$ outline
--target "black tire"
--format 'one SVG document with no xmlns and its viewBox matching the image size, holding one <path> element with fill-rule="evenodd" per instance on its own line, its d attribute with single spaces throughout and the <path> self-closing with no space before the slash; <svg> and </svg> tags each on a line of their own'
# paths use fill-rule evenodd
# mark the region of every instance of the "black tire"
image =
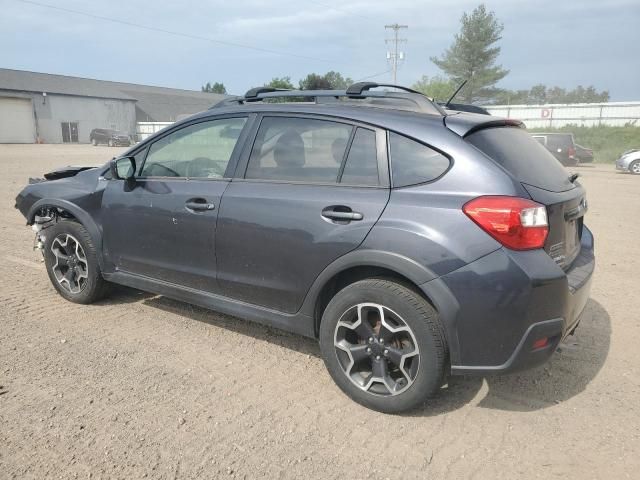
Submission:
<svg viewBox="0 0 640 480">
<path fill-rule="evenodd" d="M 420 294 L 410 288 L 390 280 L 374 278 L 356 282 L 344 288 L 333 297 L 323 314 L 320 327 L 320 345 L 326 367 L 337 385 L 353 400 L 373 410 L 388 413 L 397 413 L 415 408 L 425 403 L 429 397 L 435 394 L 442 385 L 448 358 L 448 351 L 444 332 L 435 310 Z M 414 377 L 407 382 L 399 379 L 406 387 L 395 393 L 386 387 L 387 393 L 372 392 L 371 386 L 367 392 L 363 386 L 358 386 L 346 372 L 339 348 L 334 345 L 337 341 L 341 327 L 337 328 L 339 321 L 343 326 L 345 316 L 352 314 L 354 307 L 371 302 L 383 307 L 387 313 L 397 314 L 409 329 L 419 351 L 417 370 Z M 374 361 L 369 352 L 369 358 L 364 358 L 361 364 L 354 363 L 354 358 L 349 353 L 351 372 L 355 365 L 366 365 L 369 360 L 373 366 Z M 390 360 L 383 359 L 389 371 L 394 368 Z M 363 344 L 359 341 L 352 343 L 357 348 L 362 348 Z M 377 337 L 373 343 L 377 344 L 381 340 Z M 379 383 L 379 389 L 384 389 L 383 383 Z M 378 361 L 382 358 L 378 355 L 374 358 Z M 374 375 L 372 366 L 370 379 Z M 387 356 L 386 349 L 383 356 Z"/>
<path fill-rule="evenodd" d="M 102 276 L 97 258 L 97 253 L 92 240 L 87 230 L 81 224 L 74 221 L 63 220 L 45 230 L 44 256 L 46 269 L 53 286 L 63 298 L 75 303 L 89 304 L 101 299 L 108 293 L 109 285 Z M 65 247 L 60 248 L 64 242 L 73 247 L 74 242 L 80 245 L 80 249 L 70 248 L 75 252 L 82 252 L 82 255 L 71 253 L 76 259 L 73 264 L 85 272 L 86 278 L 79 279 L 77 287 L 78 291 L 73 291 L 70 287 L 70 282 L 59 279 L 64 271 L 68 272 L 70 267 L 66 266 L 71 262 L 65 261 L 60 265 L 60 258 L 69 254 Z M 54 250 L 58 251 L 59 257 L 54 254 Z M 71 277 L 76 276 L 72 272 Z"/>
<path fill-rule="evenodd" d="M 640 160 L 634 160 L 629 166 L 629 172 L 635 175 L 639 175 L 640 173 Z"/>
</svg>

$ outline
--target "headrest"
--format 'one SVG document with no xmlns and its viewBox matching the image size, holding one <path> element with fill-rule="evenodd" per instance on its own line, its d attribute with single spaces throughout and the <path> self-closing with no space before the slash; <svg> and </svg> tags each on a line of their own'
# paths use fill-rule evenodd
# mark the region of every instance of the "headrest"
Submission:
<svg viewBox="0 0 640 480">
<path fill-rule="evenodd" d="M 275 163 L 280 167 L 302 167 L 305 163 L 305 152 L 304 143 L 300 134 L 292 130 L 288 130 L 278 139 L 275 145 L 273 154 Z"/>
</svg>

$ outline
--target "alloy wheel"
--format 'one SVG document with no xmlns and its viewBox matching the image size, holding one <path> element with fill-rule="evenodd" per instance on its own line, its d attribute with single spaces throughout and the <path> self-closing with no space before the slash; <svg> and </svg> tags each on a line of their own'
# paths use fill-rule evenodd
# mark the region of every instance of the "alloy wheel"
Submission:
<svg viewBox="0 0 640 480">
<path fill-rule="evenodd" d="M 631 167 L 631 171 L 635 174 L 640 174 L 640 161 L 637 161 L 633 163 Z"/>
<path fill-rule="evenodd" d="M 58 282 L 64 289 L 73 294 L 80 293 L 86 285 L 88 280 L 88 264 L 84 250 L 78 240 L 73 236 L 69 234 L 62 234 L 55 238 L 51 245 L 51 249 L 56 261 L 52 268 L 55 277 Z"/>
<path fill-rule="evenodd" d="M 416 379 L 420 361 L 419 349 L 414 335 L 407 323 L 396 313 L 385 306 L 373 303 L 362 303 L 348 309 L 337 323 L 334 335 L 334 346 L 338 361 L 345 375 L 359 388 L 371 394 L 382 396 L 398 395 L 408 389 Z"/>
</svg>

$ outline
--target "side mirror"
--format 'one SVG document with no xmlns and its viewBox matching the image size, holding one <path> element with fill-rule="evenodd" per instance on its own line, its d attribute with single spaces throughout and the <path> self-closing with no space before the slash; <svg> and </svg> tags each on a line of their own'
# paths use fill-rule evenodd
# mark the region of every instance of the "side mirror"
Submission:
<svg viewBox="0 0 640 480">
<path fill-rule="evenodd" d="M 110 171 L 112 179 L 129 180 L 134 179 L 136 170 L 136 165 L 135 158 L 131 156 L 128 157 L 124 157 L 112 159 L 110 162 Z"/>
</svg>

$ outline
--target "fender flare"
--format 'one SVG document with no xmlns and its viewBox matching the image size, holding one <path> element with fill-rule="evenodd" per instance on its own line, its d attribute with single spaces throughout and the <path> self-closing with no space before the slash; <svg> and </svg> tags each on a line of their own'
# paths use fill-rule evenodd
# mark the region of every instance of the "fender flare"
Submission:
<svg viewBox="0 0 640 480">
<path fill-rule="evenodd" d="M 87 230 L 92 240 L 98 254 L 98 262 L 101 270 L 104 271 L 104 261 L 102 255 L 102 230 L 88 213 L 73 203 L 69 201 L 61 199 L 43 198 L 33 204 L 26 215 L 28 225 L 32 225 L 34 221 L 37 211 L 46 206 L 57 207 L 65 210 L 72 214 Z"/>
<path fill-rule="evenodd" d="M 337 259 L 330 264 L 319 274 L 307 293 L 301 309 L 302 314 L 314 316 L 316 302 L 322 290 L 331 279 L 340 273 L 354 267 L 381 267 L 392 271 L 407 278 L 417 286 L 437 278 L 436 274 L 410 258 L 394 253 L 379 250 L 364 249 L 351 251 Z"/>
<path fill-rule="evenodd" d="M 459 345 L 455 321 L 459 305 L 457 301 L 441 278 L 428 268 L 409 258 L 398 254 L 379 250 L 363 249 L 352 251 L 339 258 L 326 267 L 315 280 L 308 292 L 300 310 L 304 315 L 315 319 L 315 310 L 317 301 L 321 292 L 330 280 L 342 272 L 355 267 L 379 267 L 387 269 L 408 279 L 427 297 L 437 310 L 443 325 L 448 346 L 451 360 L 457 359 L 459 355 Z M 311 335 L 316 336 L 315 330 Z"/>
</svg>

